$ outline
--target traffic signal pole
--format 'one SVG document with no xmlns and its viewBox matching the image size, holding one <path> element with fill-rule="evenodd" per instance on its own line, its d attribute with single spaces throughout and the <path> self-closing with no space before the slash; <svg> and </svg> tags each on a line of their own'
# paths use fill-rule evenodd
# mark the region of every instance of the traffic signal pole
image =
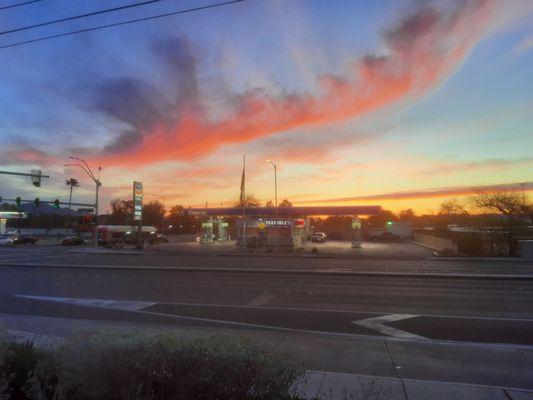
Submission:
<svg viewBox="0 0 533 400">
<path fill-rule="evenodd" d="M 73 156 L 69 156 L 70 159 L 77 160 L 82 164 L 65 164 L 65 166 L 75 166 L 80 168 L 92 179 L 96 186 L 95 199 L 95 216 L 94 239 L 94 247 L 98 248 L 98 214 L 99 192 L 99 187 L 101 186 L 100 177 L 100 172 L 102 168 L 99 165 L 98 170 L 98 177 L 95 176 L 92 170 L 85 160 L 78 157 Z"/>
<path fill-rule="evenodd" d="M 71 203 L 73 206 L 86 207 L 95 207 L 95 204 L 79 203 Z M 44 201 L 39 199 L 39 203 L 55 205 L 57 200 L 45 201 Z M 3 202 L 13 202 L 17 204 L 19 204 L 18 203 L 17 199 L 9 199 L 1 198 Z M 35 203 L 35 199 L 33 200 L 24 200 L 19 198 L 20 203 Z M 56 204 L 62 205 L 68 205 L 69 203 L 70 202 L 62 202 L 60 201 Z"/>
<path fill-rule="evenodd" d="M 50 176 L 46 175 L 42 175 L 40 170 L 37 170 L 36 173 L 24 173 L 8 171 L 0 171 L 0 174 L 5 175 L 25 176 L 33 178 L 38 178 L 37 180 L 33 182 L 34 186 L 39 187 L 40 187 L 40 182 L 41 178 L 50 178 Z"/>
</svg>

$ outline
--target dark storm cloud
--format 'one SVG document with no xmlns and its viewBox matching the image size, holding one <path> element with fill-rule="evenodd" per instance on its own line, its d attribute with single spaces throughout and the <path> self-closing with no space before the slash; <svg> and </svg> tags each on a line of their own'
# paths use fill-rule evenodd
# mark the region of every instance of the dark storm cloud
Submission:
<svg viewBox="0 0 533 400">
<path fill-rule="evenodd" d="M 106 154 L 111 153 L 111 154 L 132 149 L 134 147 L 140 145 L 143 139 L 142 135 L 138 131 L 134 130 L 127 130 L 129 131 L 124 131 L 118 136 L 109 144 L 104 147 L 103 152 Z"/>
<path fill-rule="evenodd" d="M 191 102 L 196 103 L 199 99 L 199 87 L 197 73 L 197 61 L 190 43 L 186 38 L 173 36 L 154 42 L 151 49 L 167 70 L 171 81 L 177 91 L 175 98 L 180 104 Z"/>
<path fill-rule="evenodd" d="M 151 48 L 156 57 L 164 68 L 168 84 L 165 89 L 161 89 L 144 79 L 133 77 L 121 77 L 109 79 L 91 87 L 90 99 L 89 103 L 91 109 L 116 121 L 124 123 L 129 129 L 122 131 L 107 145 L 103 149 L 102 154 L 109 154 L 125 152 L 142 143 L 144 137 L 158 125 L 169 126 L 175 124 L 183 110 L 192 110 L 197 108 L 199 103 L 199 88 L 197 74 L 197 62 L 192 47 L 185 38 L 172 36 L 154 42 Z"/>
<path fill-rule="evenodd" d="M 156 121 L 160 121 L 163 117 L 162 112 L 164 105 L 163 97 L 158 89 L 140 79 L 125 77 L 108 80 L 96 86 L 93 95 L 92 105 L 95 110 L 138 129 L 152 126 Z"/>
</svg>

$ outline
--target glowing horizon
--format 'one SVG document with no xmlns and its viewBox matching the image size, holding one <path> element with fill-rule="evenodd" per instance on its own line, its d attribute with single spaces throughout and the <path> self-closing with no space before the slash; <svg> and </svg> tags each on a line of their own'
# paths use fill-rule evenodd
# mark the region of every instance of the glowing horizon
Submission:
<svg viewBox="0 0 533 400">
<path fill-rule="evenodd" d="M 368 4 L 356 1 L 336 5 L 296 1 L 286 4 L 271 0 L 260 3 L 250 2 L 178 19 L 163 20 L 156 25 L 138 25 L 7 50 L 1 66 L 4 89 L 0 94 L 1 169 L 42 169 L 55 178 L 37 191 L 18 179 L 1 177 L 1 197 L 65 197 L 64 179 L 76 176 L 82 185 L 74 191 L 74 200 L 89 202 L 93 195 L 92 183 L 76 169 L 64 166 L 72 153 L 86 159 L 94 166 L 102 165 L 102 205 L 115 198 L 130 199 L 133 180 L 144 181 L 146 201 L 164 199 L 168 208 L 173 205 L 227 204 L 238 200 L 243 154 L 247 154 L 247 192 L 262 200 L 273 200 L 273 170 L 264 161 L 271 158 L 278 166 L 278 199 L 287 198 L 295 204 L 376 204 L 395 212 L 410 208 L 419 214 L 438 211 L 439 203 L 450 198 L 468 199 L 474 188 L 500 185 L 510 190 L 533 191 L 531 131 L 533 48 L 527 45 L 532 29 L 526 22 L 533 9 L 527 1 L 466 0 L 458 2 Z M 16 9 L 0 22 L 13 27 L 67 11 L 37 3 L 28 14 Z M 90 5 L 78 5 L 68 12 L 87 11 Z"/>
</svg>

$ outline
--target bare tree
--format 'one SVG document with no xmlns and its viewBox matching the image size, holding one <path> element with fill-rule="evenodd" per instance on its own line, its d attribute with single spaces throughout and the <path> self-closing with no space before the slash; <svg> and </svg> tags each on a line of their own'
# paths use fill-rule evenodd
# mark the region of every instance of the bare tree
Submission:
<svg viewBox="0 0 533 400">
<path fill-rule="evenodd" d="M 414 212 L 410 207 L 409 209 L 403 210 L 400 212 L 399 216 L 400 220 L 405 221 L 413 221 L 416 216 Z"/>
<path fill-rule="evenodd" d="M 258 199 L 257 200 L 253 194 L 248 194 L 250 195 L 246 195 L 246 199 L 244 203 L 245 208 L 255 208 L 260 207 L 260 202 Z M 243 202 L 240 199 L 239 201 L 235 203 L 235 207 L 243 207 Z"/>
<path fill-rule="evenodd" d="M 143 225 L 148 225 L 155 226 L 158 228 L 163 228 L 166 212 L 164 206 L 161 202 L 157 201 L 152 201 L 143 206 L 143 214 L 142 219 Z"/>
<path fill-rule="evenodd" d="M 509 255 L 512 255 L 512 240 L 517 224 L 519 217 L 526 215 L 528 207 L 520 194 L 516 192 L 512 192 L 504 190 L 482 190 L 477 192 L 473 199 L 475 205 L 482 210 L 497 212 L 504 217 L 502 227 L 506 230 L 509 251 Z"/>
<path fill-rule="evenodd" d="M 524 215 L 525 207 L 524 202 L 521 195 L 515 192 L 511 192 L 503 190 L 498 190 L 496 191 L 478 191 L 473 199 L 476 206 L 481 209 L 498 212 L 506 216 L 515 216 Z"/>
<path fill-rule="evenodd" d="M 281 203 L 279 205 L 280 208 L 288 207 L 292 207 L 294 205 L 287 199 L 283 199 Z"/>
<path fill-rule="evenodd" d="M 440 206 L 439 211 L 439 215 L 445 215 L 449 217 L 453 215 L 467 215 L 468 213 L 463 205 L 456 199 L 450 199 L 452 200 L 444 201 Z"/>
</svg>

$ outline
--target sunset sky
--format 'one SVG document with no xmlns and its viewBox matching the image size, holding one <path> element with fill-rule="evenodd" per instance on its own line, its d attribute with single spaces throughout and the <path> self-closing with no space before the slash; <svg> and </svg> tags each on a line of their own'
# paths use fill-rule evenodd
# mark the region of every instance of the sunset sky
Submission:
<svg viewBox="0 0 533 400">
<path fill-rule="evenodd" d="M 474 187 L 498 185 L 516 190 L 533 189 L 533 2 L 527 0 L 415 1 L 246 0 L 237 4 L 0 50 L 0 169 L 25 172 L 37 167 L 52 176 L 37 190 L 24 178 L 0 176 L 0 196 L 67 200 L 66 178 L 77 177 L 82 185 L 74 192 L 74 202 L 92 201 L 94 186 L 78 169 L 65 167 L 69 154 L 83 157 L 94 167 L 102 165 L 102 202 L 106 205 L 114 198 L 131 199 L 133 180 L 143 181 L 147 200 L 165 200 L 166 204 L 229 206 L 238 200 L 243 154 L 247 156 L 247 192 L 264 201 L 274 197 L 273 167 L 266 160 L 277 162 L 279 199 L 287 198 L 295 204 L 376 204 L 392 210 L 412 208 L 418 213 L 436 212 L 443 199 L 467 197 Z M 21 32 L 0 35 L 0 46 L 82 28 L 215 3 L 200 0 L 165 0 L 152 5 Z M 0 31 L 133 2 L 128 1 L 51 0 L 0 11 Z"/>
</svg>

